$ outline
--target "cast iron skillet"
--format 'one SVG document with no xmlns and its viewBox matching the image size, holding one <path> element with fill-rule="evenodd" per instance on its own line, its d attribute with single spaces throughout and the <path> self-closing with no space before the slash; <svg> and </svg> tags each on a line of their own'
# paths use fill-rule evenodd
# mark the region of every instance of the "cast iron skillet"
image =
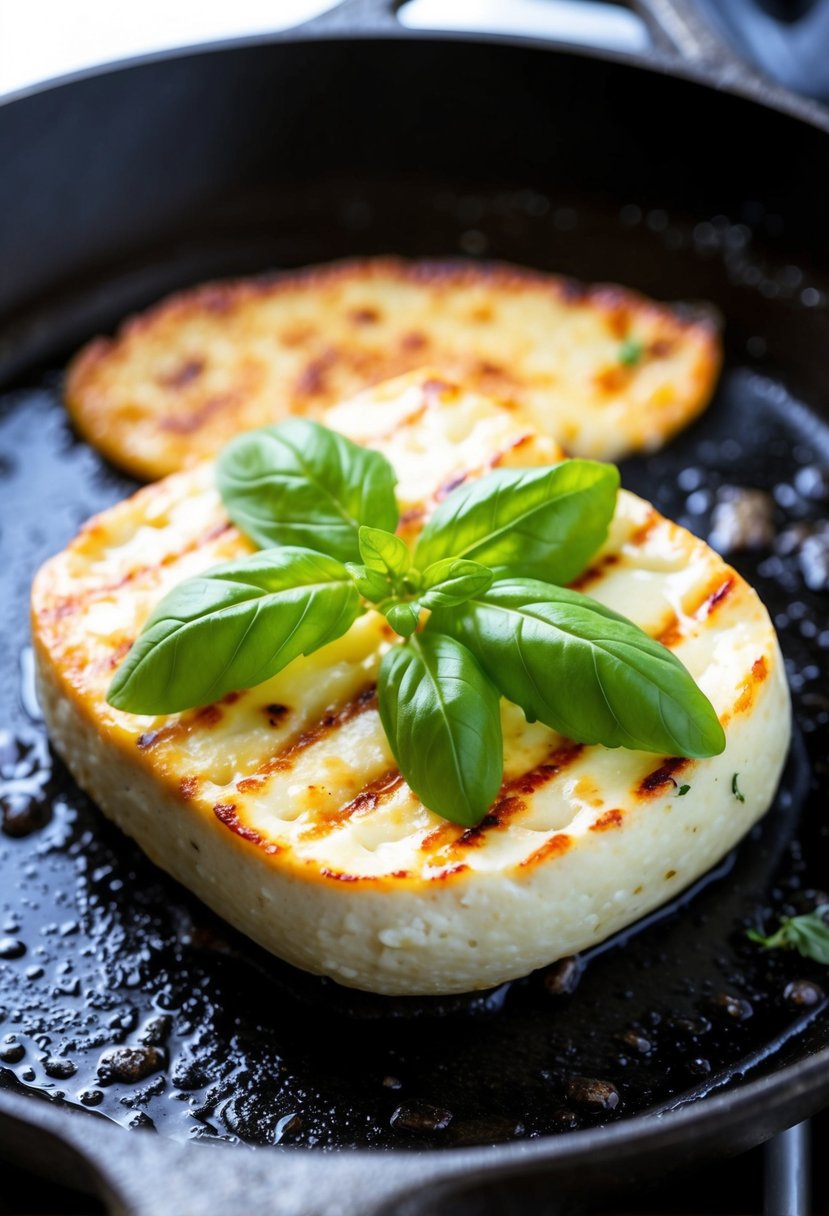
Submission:
<svg viewBox="0 0 829 1216">
<path fill-rule="evenodd" d="M 583 54 L 526 40 L 406 35 L 378 1 L 351 4 L 294 34 L 151 59 L 42 89 L 0 106 L 1 383 L 0 570 L 3 580 L 0 895 L 0 1114 L 4 1152 L 108 1195 L 118 1212 L 340 1213 L 557 1210 L 569 1189 L 608 1185 L 752 1145 L 818 1109 L 829 1097 L 829 1030 L 821 969 L 793 955 L 763 956 L 743 933 L 759 917 L 807 909 L 823 898 L 827 845 L 823 832 L 829 705 L 820 682 L 828 641 L 821 570 L 829 556 L 818 526 L 829 494 L 829 349 L 826 116 L 719 59 L 673 4 L 649 3 L 655 48 L 646 58 Z M 393 1001 L 348 992 L 289 970 L 242 940 L 153 867 L 91 807 L 48 751 L 29 684 L 26 601 L 34 567 L 68 540 L 84 517 L 125 495 L 132 486 L 71 435 L 59 403 L 60 369 L 74 346 L 169 289 L 213 275 L 253 272 L 369 252 L 484 255 L 632 285 L 663 298 L 712 301 L 726 317 L 727 365 L 711 412 L 659 456 L 626 462 L 624 481 L 705 536 L 715 498 L 729 484 L 772 493 L 778 539 L 733 560 L 761 590 L 782 632 L 799 726 L 780 793 L 766 821 L 694 893 L 575 966 L 467 1000 Z M 119 1044 L 134 1050 L 114 1071 L 99 1058 Z M 120 1125 L 154 1127 L 161 1135 L 126 1134 Z"/>
</svg>

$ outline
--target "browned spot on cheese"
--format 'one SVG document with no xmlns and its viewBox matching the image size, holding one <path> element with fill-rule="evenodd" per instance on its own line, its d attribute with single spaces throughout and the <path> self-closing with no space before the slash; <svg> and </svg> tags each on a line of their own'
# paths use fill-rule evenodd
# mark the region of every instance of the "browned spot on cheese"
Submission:
<svg viewBox="0 0 829 1216">
<path fill-rule="evenodd" d="M 674 877 L 678 872 L 674 869 L 670 869 L 666 871 L 664 877 L 667 882 Z"/>
<path fill-rule="evenodd" d="M 222 719 L 222 711 L 218 704 L 212 703 L 198 709 L 195 713 L 195 722 L 201 727 L 209 729 L 217 725 Z"/>
<path fill-rule="evenodd" d="M 659 794 L 668 786 L 676 786 L 675 775 L 681 772 L 691 763 L 687 758 L 679 757 L 665 759 L 662 765 L 645 776 L 641 781 L 636 791 L 640 797 L 649 797 Z"/>
<path fill-rule="evenodd" d="M 183 799 L 188 800 L 192 798 L 195 793 L 198 786 L 199 778 L 196 776 L 189 776 L 181 779 L 179 783 L 179 793 Z"/>
<path fill-rule="evenodd" d="M 519 863 L 522 868 L 535 865 L 552 857 L 563 854 L 570 848 L 571 839 L 567 834 L 557 833 L 546 841 L 531 854 Z"/>
<path fill-rule="evenodd" d="M 429 341 L 426 335 L 418 331 L 409 331 L 401 336 L 399 344 L 401 349 L 404 351 L 412 352 L 424 349 L 428 344 Z"/>
<path fill-rule="evenodd" d="M 596 385 L 599 389 L 608 394 L 612 394 L 622 391 L 631 379 L 633 369 L 620 363 L 606 367 L 595 374 L 593 378 Z"/>
<path fill-rule="evenodd" d="M 763 683 L 769 673 L 765 657 L 761 656 L 754 662 L 750 673 L 742 685 L 737 699 L 733 707 L 733 713 L 740 713 L 748 711 L 752 706 L 755 692 L 758 686 Z"/>
<path fill-rule="evenodd" d="M 271 773 L 289 771 L 300 753 L 335 731 L 354 718 L 376 706 L 376 686 L 371 684 L 362 689 L 357 695 L 334 712 L 327 714 L 314 726 L 304 731 L 268 759 L 264 763 L 248 780 L 262 779 Z"/>
<path fill-rule="evenodd" d="M 623 820 L 623 814 L 621 810 L 616 808 L 606 811 L 594 821 L 590 828 L 591 831 L 604 831 L 615 828 L 621 827 Z"/>
<path fill-rule="evenodd" d="M 145 732 L 137 737 L 136 742 L 139 749 L 146 750 L 153 746 L 153 745 L 162 733 L 159 729 L 155 731 Z"/>
<path fill-rule="evenodd" d="M 631 316 L 630 309 L 621 304 L 610 308 L 606 315 L 606 323 L 609 331 L 613 336 L 621 341 L 628 336 L 631 322 Z"/>
<path fill-rule="evenodd" d="M 329 347 L 321 354 L 308 362 L 297 380 L 295 388 L 297 393 L 301 396 L 322 393 L 327 387 L 327 379 L 330 372 L 337 362 L 337 352 Z"/>
<path fill-rule="evenodd" d="M 650 356 L 654 358 L 659 358 L 668 357 L 673 351 L 676 345 L 675 341 L 667 338 L 659 338 L 650 343 L 647 349 Z"/>
<path fill-rule="evenodd" d="M 380 319 L 380 314 L 376 308 L 366 306 L 352 309 L 349 314 L 349 318 L 355 325 L 369 325 L 377 323 Z"/>
<path fill-rule="evenodd" d="M 271 727 L 275 727 L 281 724 L 284 719 L 290 712 L 289 707 L 283 704 L 277 703 L 272 703 L 262 707 L 265 714 Z"/>
<path fill-rule="evenodd" d="M 183 362 L 171 372 L 158 378 L 158 383 L 168 388 L 177 389 L 184 387 L 198 378 L 206 366 L 203 358 L 192 358 Z"/>
</svg>

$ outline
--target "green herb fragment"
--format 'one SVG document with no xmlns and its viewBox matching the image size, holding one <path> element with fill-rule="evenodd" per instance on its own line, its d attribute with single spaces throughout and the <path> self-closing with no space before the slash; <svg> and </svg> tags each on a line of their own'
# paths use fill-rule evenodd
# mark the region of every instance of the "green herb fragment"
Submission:
<svg viewBox="0 0 829 1216">
<path fill-rule="evenodd" d="M 392 752 L 407 783 L 428 808 L 452 822 L 472 827 L 480 821 L 497 795 L 503 774 L 503 746 L 498 694 L 468 650 L 453 639 L 434 632 L 410 638 L 405 644 L 390 648 L 382 660 L 378 685 L 379 712 Z"/>
<path fill-rule="evenodd" d="M 245 433 L 230 443 L 220 454 L 217 464 L 217 485 L 229 517 L 258 546 L 295 545 L 307 547 L 344 561 L 360 561 L 359 525 L 371 522 L 371 526 L 393 532 L 399 517 L 394 493 L 395 475 L 384 455 L 362 447 L 317 423 L 295 417 L 279 424 Z"/>
<path fill-rule="evenodd" d="M 681 797 L 686 795 L 690 791 L 691 787 L 690 784 L 684 784 L 679 787 L 677 796 Z"/>
<path fill-rule="evenodd" d="M 635 367 L 641 360 L 645 350 L 644 344 L 638 339 L 631 337 L 627 337 L 621 344 L 618 351 L 618 361 L 623 365 L 629 367 Z"/>
<path fill-rule="evenodd" d="M 740 790 L 738 784 L 739 773 L 734 772 L 731 786 L 732 792 L 738 802 L 745 803 L 745 796 Z"/>
<path fill-rule="evenodd" d="M 768 949 L 795 949 L 804 957 L 810 958 L 825 965 L 829 965 L 829 925 L 826 920 L 829 915 L 829 904 L 821 904 L 810 913 L 798 916 L 782 918 L 776 932 L 767 936 L 752 928 L 746 932 L 749 939 Z"/>
</svg>

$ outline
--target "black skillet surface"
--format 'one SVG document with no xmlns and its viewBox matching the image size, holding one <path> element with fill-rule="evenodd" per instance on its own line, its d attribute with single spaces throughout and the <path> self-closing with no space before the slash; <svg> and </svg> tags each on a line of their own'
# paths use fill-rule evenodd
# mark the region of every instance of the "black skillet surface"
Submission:
<svg viewBox="0 0 829 1216">
<path fill-rule="evenodd" d="M 790 954 L 767 956 L 748 943 L 743 929 L 767 913 L 811 908 L 826 884 L 825 787 L 829 701 L 824 694 L 829 626 L 825 590 L 812 590 L 824 552 L 819 533 L 796 545 L 827 513 L 825 238 L 809 264 L 821 199 L 781 208 L 791 192 L 758 173 L 752 157 L 777 122 L 783 171 L 803 174 L 810 162 L 802 129 L 769 113 L 760 131 L 742 125 L 751 108 L 730 98 L 732 120 L 750 145 L 734 151 L 739 167 L 754 165 L 747 183 L 724 174 L 717 188 L 697 180 L 678 198 L 682 159 L 668 149 L 660 187 L 653 174 L 632 183 L 625 158 L 643 169 L 647 152 L 636 147 L 638 86 L 620 67 L 553 57 L 553 100 L 529 51 L 497 48 L 500 71 L 521 82 L 524 119 L 568 95 L 568 73 L 595 99 L 610 74 L 635 124 L 614 194 L 574 191 L 572 169 L 544 174 L 520 138 L 517 159 L 497 173 L 499 184 L 435 172 L 311 178 L 276 189 L 248 179 L 241 190 L 193 213 L 180 235 L 136 248 L 81 284 L 68 278 L 74 253 L 54 253 L 66 287 L 22 321 L 11 357 L 48 348 L 51 362 L 31 368 L 4 396 L 0 415 L 0 554 L 4 605 L 0 835 L 0 1086 L 91 1109 L 127 1126 L 152 1126 L 168 1137 L 249 1143 L 424 1148 L 519 1141 L 671 1108 L 802 1061 L 827 1043 L 825 974 Z M 556 975 L 542 973 L 488 995 L 439 1001 L 387 1000 L 311 979 L 262 954 L 157 871 L 75 789 L 58 760 L 50 757 L 29 681 L 26 600 L 32 572 L 87 516 L 129 493 L 131 485 L 70 434 L 58 397 L 66 340 L 86 335 L 164 288 L 218 272 L 290 265 L 364 250 L 494 255 L 584 276 L 624 281 L 663 296 L 714 300 L 727 317 L 728 364 L 711 411 L 660 455 L 627 463 L 624 483 L 703 536 L 723 485 L 765 489 L 773 496 L 777 540 L 733 561 L 755 583 L 776 619 L 790 672 L 798 726 L 791 760 L 772 812 L 700 888 L 635 931 L 585 957 L 557 993 Z M 432 63 L 451 70 L 458 98 L 496 48 L 436 45 Z M 270 64 L 279 47 L 230 53 L 226 68 L 239 85 L 233 56 L 249 57 L 250 78 Z M 659 80 L 660 89 L 692 95 L 702 124 L 712 96 L 681 81 Z M 671 134 L 698 152 L 699 125 L 672 110 Z M 370 44 L 350 46 L 349 79 L 371 65 Z M 422 105 L 408 117 L 418 131 L 437 117 Z M 124 73 L 77 86 L 124 88 Z M 400 68 L 411 74 L 410 47 L 393 46 Z M 303 48 L 336 68 L 331 47 Z M 38 249 L 19 254 L 36 279 Z M 220 60 L 192 61 L 210 79 Z M 113 1068 L 110 1049 L 134 1050 Z"/>
</svg>

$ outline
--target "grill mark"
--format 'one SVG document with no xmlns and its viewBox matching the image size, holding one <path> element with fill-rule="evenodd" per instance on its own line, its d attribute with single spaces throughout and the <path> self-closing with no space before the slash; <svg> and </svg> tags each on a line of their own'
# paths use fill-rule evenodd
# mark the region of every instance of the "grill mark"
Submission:
<svg viewBox="0 0 829 1216">
<path fill-rule="evenodd" d="M 469 867 L 466 863 L 458 863 L 444 867 L 440 870 L 433 873 L 428 876 L 428 881 L 433 882 L 438 882 L 443 881 L 460 873 L 468 871 Z"/>
<path fill-rule="evenodd" d="M 298 756 L 303 752 L 363 713 L 376 707 L 376 684 L 366 685 L 354 698 L 343 704 L 335 713 L 328 714 L 312 727 L 302 732 L 265 761 L 254 773 L 238 782 L 236 787 L 241 793 L 260 788 L 272 773 L 290 771 Z"/>
<path fill-rule="evenodd" d="M 204 359 L 199 357 L 189 359 L 180 364 L 175 370 L 159 378 L 157 382 L 164 387 L 171 389 L 179 389 L 184 387 L 200 377 L 206 366 Z"/>
<path fill-rule="evenodd" d="M 602 832 L 607 830 L 621 827 L 623 820 L 623 811 L 617 808 L 614 808 L 604 813 L 594 821 L 589 830 L 595 832 Z"/>
<path fill-rule="evenodd" d="M 707 619 L 714 613 L 733 591 L 736 585 L 736 578 L 730 574 L 726 579 L 718 584 L 707 596 L 695 613 L 698 619 Z"/>
<path fill-rule="evenodd" d="M 535 439 L 536 435 L 532 431 L 519 436 L 506 447 L 497 451 L 490 459 L 488 463 L 490 468 L 494 469 L 500 466 L 504 459 L 512 453 L 518 450 Z"/>
<path fill-rule="evenodd" d="M 634 531 L 625 544 L 640 547 L 649 536 L 665 520 L 653 509 L 651 509 L 645 519 Z"/>
<path fill-rule="evenodd" d="M 668 625 L 664 627 L 655 640 L 667 648 L 670 649 L 679 644 L 685 637 L 682 626 L 678 618 L 674 615 Z"/>
<path fill-rule="evenodd" d="M 655 796 L 662 792 L 668 785 L 677 786 L 675 775 L 682 772 L 691 762 L 687 758 L 679 757 L 672 757 L 667 759 L 657 768 L 645 776 L 640 782 L 635 792 L 641 799 Z"/>
<path fill-rule="evenodd" d="M 743 683 L 738 697 L 733 707 L 734 714 L 748 711 L 752 706 L 756 689 L 764 682 L 768 675 L 768 668 L 765 656 L 761 656 L 753 663 L 751 671 Z"/>
<path fill-rule="evenodd" d="M 535 865 L 553 856 L 561 855 L 569 849 L 572 842 L 570 836 L 563 833 L 557 833 L 544 842 L 540 847 L 519 863 L 520 869 Z"/>
<path fill-rule="evenodd" d="M 242 839 L 263 848 L 264 852 L 271 855 L 276 854 L 279 850 L 279 846 L 271 841 L 266 842 L 262 835 L 255 829 L 242 823 L 238 815 L 235 803 L 227 803 L 219 802 L 214 805 L 213 810 L 215 816 L 226 827 Z"/>
<path fill-rule="evenodd" d="M 206 421 L 216 413 L 225 411 L 234 407 L 244 395 L 237 389 L 207 397 L 199 407 L 184 413 L 159 418 L 157 424 L 161 430 L 178 435 L 187 435 L 199 430 Z"/>
<path fill-rule="evenodd" d="M 484 841 L 487 831 L 504 828 L 509 821 L 526 808 L 525 799 L 550 782 L 578 759 L 584 749 L 584 745 L 567 741 L 550 753 L 546 760 L 532 769 L 503 783 L 498 800 L 479 824 L 463 832 L 449 847 L 450 854 L 462 849 L 479 847 Z"/>
<path fill-rule="evenodd" d="M 160 743 L 187 737 L 196 729 L 201 728 L 212 729 L 223 719 L 223 712 L 220 703 L 212 703 L 187 713 L 167 725 L 156 730 L 144 733 L 137 738 L 137 746 L 143 751 L 148 751 Z M 228 698 L 222 698 L 226 702 Z"/>
<path fill-rule="evenodd" d="M 372 875 L 368 874 L 361 875 L 343 871 L 339 871 L 324 867 L 319 872 L 321 876 L 335 881 L 347 883 L 359 883 L 363 882 L 376 883 L 388 878 L 401 879 L 410 877 L 410 870 L 399 870 L 385 874 Z"/>
<path fill-rule="evenodd" d="M 208 544 L 231 531 L 235 531 L 234 525 L 228 520 L 222 520 L 180 549 L 166 554 L 160 561 L 134 567 L 116 581 L 107 583 L 97 583 L 93 586 L 68 596 L 62 597 L 41 613 L 42 618 L 49 621 L 58 620 L 75 611 L 82 605 L 92 600 L 96 600 L 120 590 L 128 584 L 153 571 L 173 564 L 183 557 Z"/>
<path fill-rule="evenodd" d="M 333 831 L 353 819 L 366 817 L 391 798 L 404 782 L 398 770 L 388 770 L 366 785 L 353 799 L 337 810 L 301 833 L 301 840 L 318 840 L 330 835 Z"/>
<path fill-rule="evenodd" d="M 582 592 L 588 587 L 603 578 L 608 570 L 620 562 L 620 553 L 609 553 L 584 571 L 568 585 L 571 590 Z"/>
<path fill-rule="evenodd" d="M 495 469 L 512 453 L 536 438 L 535 432 L 527 432 L 519 435 L 505 446 L 495 451 L 487 460 L 485 465 L 460 470 L 440 485 L 434 493 L 435 500 L 440 501 L 446 497 L 456 488 L 470 479 L 484 475 L 488 471 Z"/>
</svg>

